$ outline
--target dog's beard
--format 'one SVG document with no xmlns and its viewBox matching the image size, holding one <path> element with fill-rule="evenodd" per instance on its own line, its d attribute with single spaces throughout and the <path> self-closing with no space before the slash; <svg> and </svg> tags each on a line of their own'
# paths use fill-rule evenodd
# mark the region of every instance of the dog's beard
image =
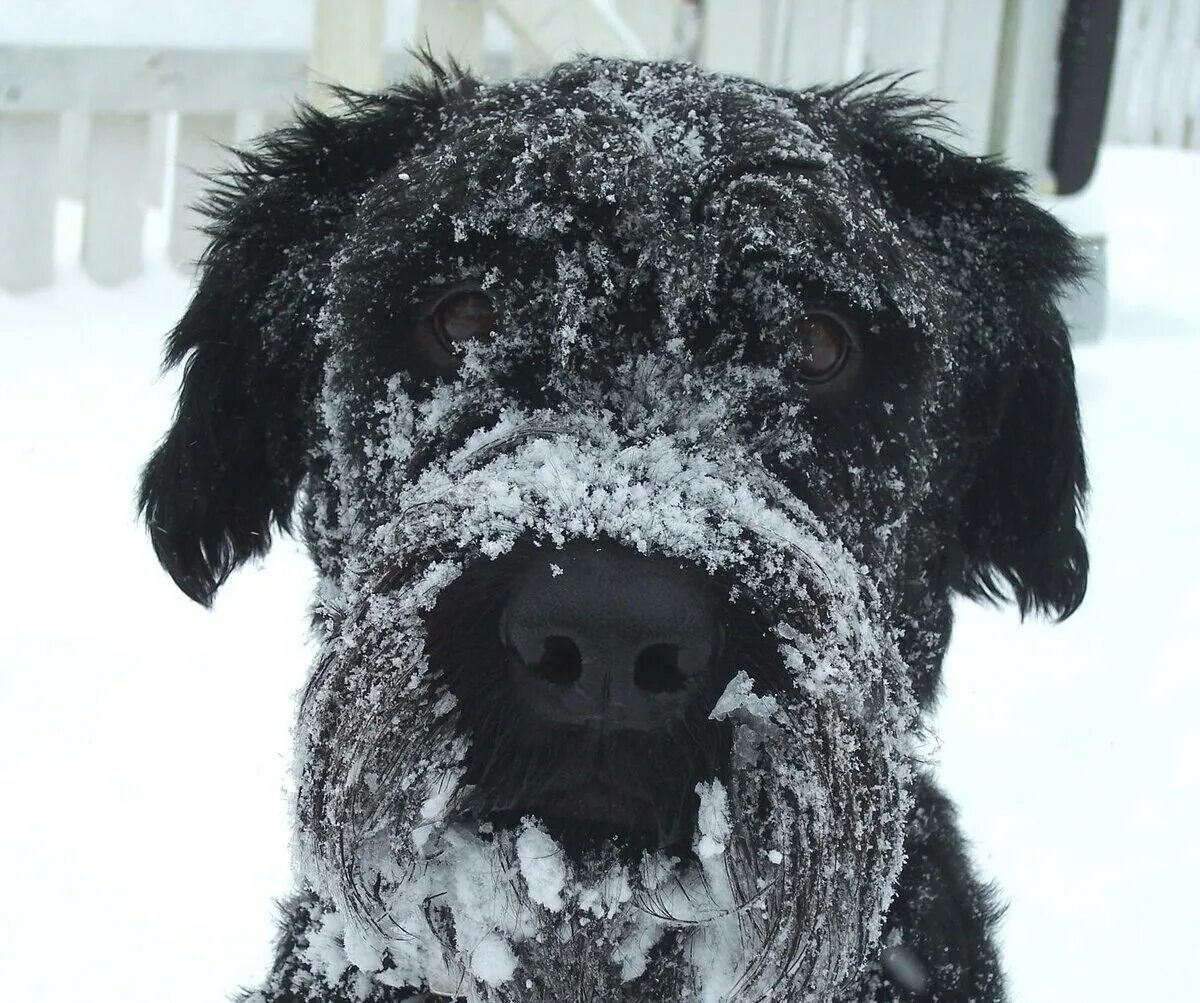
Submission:
<svg viewBox="0 0 1200 1003">
<path fill-rule="evenodd" d="M 902 858 L 913 709 L 904 671 L 871 582 L 807 509 L 745 456 L 701 456 L 662 439 L 644 447 L 617 447 L 613 433 L 594 424 L 553 440 L 515 428 L 500 429 L 401 492 L 397 521 L 373 534 L 370 559 L 334 592 L 325 651 L 303 700 L 298 753 L 302 870 L 316 891 L 334 903 L 344 923 L 332 965 L 328 942 L 308 961 L 330 980 L 344 979 L 348 961 L 361 977 L 486 1000 L 829 999 L 854 980 L 876 940 Z M 601 538 L 684 559 L 727 577 L 771 615 L 789 686 L 758 693 L 753 675 L 739 671 L 712 712 L 732 727 L 733 746 L 726 775 L 696 786 L 693 851 L 687 860 L 650 852 L 635 862 L 612 845 L 566 854 L 535 817 L 496 832 L 463 819 L 471 793 L 463 783 L 471 735 L 462 727 L 455 697 L 429 663 L 424 617 L 471 556 L 495 557 L 530 536 L 550 548 L 570 538 Z"/>
</svg>

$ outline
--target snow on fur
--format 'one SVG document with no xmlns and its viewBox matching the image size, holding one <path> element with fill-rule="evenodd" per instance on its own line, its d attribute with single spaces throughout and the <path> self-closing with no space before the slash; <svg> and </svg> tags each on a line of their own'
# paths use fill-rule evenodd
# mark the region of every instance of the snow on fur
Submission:
<svg viewBox="0 0 1200 1003">
<path fill-rule="evenodd" d="M 797 273 L 868 308 L 880 303 L 885 280 L 893 307 L 912 318 L 926 308 L 919 261 L 895 276 L 895 228 L 868 197 L 830 214 L 847 227 L 837 253 L 803 221 L 838 188 L 804 182 L 806 169 L 845 170 L 789 103 L 767 89 L 682 67 L 640 72 L 616 63 L 613 78 L 598 70 L 576 108 L 541 114 L 537 81 L 484 89 L 463 128 L 468 133 L 444 159 L 436 146 L 407 162 L 386 196 L 367 195 L 361 213 L 383 214 L 399 200 L 411 209 L 401 234 L 381 245 L 350 242 L 338 261 L 320 335 L 329 352 L 320 407 L 333 496 L 311 481 L 318 540 L 332 552 L 320 590 L 327 635 L 304 699 L 296 743 L 301 875 L 337 912 L 307 960 L 331 985 L 420 985 L 480 1002 L 563 997 L 560 985 L 588 986 L 598 998 L 620 999 L 626 988 L 671 976 L 690 1001 L 787 998 L 787 985 L 819 987 L 822 1000 L 853 983 L 880 927 L 902 858 L 915 712 L 906 674 L 873 584 L 841 536 L 781 482 L 763 458 L 800 466 L 813 447 L 787 375 L 797 352 L 777 326 L 803 304 Z M 455 700 L 429 667 L 423 616 L 470 563 L 501 558 L 523 539 L 553 551 L 572 541 L 601 539 L 684 560 L 737 582 L 731 602 L 748 597 L 772 615 L 779 654 L 795 687 L 759 695 L 745 671 L 736 675 L 713 714 L 735 725 L 732 773 L 697 788 L 695 858 L 689 862 L 648 853 L 637 867 L 606 851 L 572 860 L 533 817 L 513 831 L 466 824 L 454 814 L 471 736 L 459 727 Z M 429 391 L 366 371 L 350 349 L 360 336 L 342 308 L 375 282 L 370 262 L 420 261 L 433 282 L 457 282 L 474 267 L 428 237 L 447 233 L 455 246 L 568 243 L 539 275 L 496 267 L 478 275 L 503 317 L 499 336 L 467 348 L 458 377 Z M 701 358 L 687 336 L 723 280 L 723 255 L 750 256 L 769 246 L 773 254 L 733 296 L 728 343 L 749 323 L 772 345 L 771 363 L 732 350 L 722 363 Z M 757 111 L 739 130 L 769 132 L 772 168 L 706 190 L 734 126 L 715 111 L 727 94 Z M 703 192 L 709 214 L 745 213 L 739 247 L 710 254 L 698 225 L 693 256 L 670 254 L 661 234 Z M 581 228 L 575 202 L 618 202 L 621 175 L 649 171 L 661 176 L 660 203 L 614 219 L 609 243 Z M 652 330 L 601 341 L 617 292 L 652 288 L 660 308 Z M 502 389 L 512 372 L 541 371 L 554 406 L 528 406 Z M 557 205 L 538 194 L 563 157 L 577 165 L 573 191 Z M 495 152 L 471 141 L 491 135 L 509 153 L 504 176 L 473 174 Z M 470 179 L 458 204 L 437 196 L 449 174 Z M 767 428 L 752 417 L 768 407 L 783 419 Z M 894 505 L 901 511 L 906 487 L 896 478 Z M 776 316 L 752 319 L 765 302 Z"/>
</svg>

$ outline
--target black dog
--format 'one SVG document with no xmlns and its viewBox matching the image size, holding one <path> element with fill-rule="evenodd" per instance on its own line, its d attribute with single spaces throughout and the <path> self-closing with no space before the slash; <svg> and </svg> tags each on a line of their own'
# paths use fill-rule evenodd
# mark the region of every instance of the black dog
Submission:
<svg viewBox="0 0 1200 1003">
<path fill-rule="evenodd" d="M 350 101 L 341 118 L 305 111 L 297 125 L 268 136 L 217 189 L 201 286 L 170 340 L 169 362 L 186 362 L 176 422 L 145 471 L 141 500 L 160 560 L 187 595 L 205 604 L 236 565 L 267 550 L 273 525 L 287 529 L 299 493 L 301 528 L 321 575 L 316 614 L 324 648 L 302 699 L 297 737 L 298 863 L 303 891 L 290 906 L 276 968 L 254 1001 L 398 1000 L 429 992 L 486 1001 L 1003 1000 L 1004 990 L 992 938 L 997 903 L 970 872 L 951 808 L 923 772 L 916 746 L 937 691 L 955 591 L 1066 617 L 1083 598 L 1088 557 L 1076 522 L 1086 483 L 1069 346 L 1055 297 L 1081 270 L 1070 235 L 1026 199 L 1021 177 L 990 160 L 964 156 L 928 136 L 938 110 L 881 82 L 794 93 L 671 64 L 586 59 L 534 79 L 487 86 L 431 65 L 430 80 Z"/>
</svg>

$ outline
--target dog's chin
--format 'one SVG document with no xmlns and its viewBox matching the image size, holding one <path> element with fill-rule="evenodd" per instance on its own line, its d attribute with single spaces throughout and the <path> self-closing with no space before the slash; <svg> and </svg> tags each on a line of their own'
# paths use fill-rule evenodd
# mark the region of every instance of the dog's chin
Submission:
<svg viewBox="0 0 1200 1003">
<path fill-rule="evenodd" d="M 673 811 L 619 786 L 598 781 L 545 792 L 524 804 L 493 808 L 473 816 L 494 831 L 517 830 L 527 820 L 533 820 L 550 835 L 572 859 L 582 859 L 600 854 L 614 855 L 627 865 L 636 865 L 645 853 L 659 851 L 679 857 L 688 855 L 694 828 L 694 812 Z"/>
</svg>

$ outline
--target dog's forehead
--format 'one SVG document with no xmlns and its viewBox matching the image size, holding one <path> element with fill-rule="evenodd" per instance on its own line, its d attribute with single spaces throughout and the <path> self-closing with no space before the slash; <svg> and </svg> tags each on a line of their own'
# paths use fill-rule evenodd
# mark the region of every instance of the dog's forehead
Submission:
<svg viewBox="0 0 1200 1003">
<path fill-rule="evenodd" d="M 848 194 L 848 174 L 832 147 L 846 138 L 823 122 L 824 136 L 812 124 L 822 118 L 808 105 L 813 99 L 736 78 L 713 75 L 683 64 L 586 61 L 565 65 L 543 78 L 480 86 L 444 107 L 441 124 L 400 166 L 393 177 L 424 201 L 468 217 L 467 226 L 488 216 L 511 227 L 515 221 L 557 211 L 557 216 L 540 220 L 542 231 L 565 233 L 574 212 L 586 212 L 593 228 L 603 228 L 606 212 L 676 223 L 698 214 L 732 182 L 749 174 L 817 178 L 824 193 Z"/>
<path fill-rule="evenodd" d="M 511 286 L 516 269 L 543 273 L 561 285 L 566 271 L 617 290 L 642 281 L 683 291 L 694 305 L 717 292 L 717 275 L 736 263 L 737 281 L 778 283 L 794 289 L 805 282 L 873 311 L 889 298 L 907 314 L 919 313 L 921 261 L 865 172 L 850 131 L 821 92 L 793 93 L 679 64 L 588 60 L 563 65 L 545 77 L 477 86 L 447 102 L 437 126 L 377 184 L 356 224 L 349 257 L 396 260 L 430 287 L 471 275 L 503 274 Z"/>
<path fill-rule="evenodd" d="M 703 184 L 714 165 L 817 161 L 829 159 L 829 152 L 813 130 L 794 97 L 747 80 L 713 75 L 686 64 L 643 64 L 591 61 L 568 65 L 546 77 L 483 89 L 468 106 L 451 109 L 448 120 L 457 156 L 468 150 L 478 151 L 484 161 L 516 160 L 515 168 L 531 182 L 564 166 L 579 180 L 643 181 L 658 185 Z"/>
</svg>

